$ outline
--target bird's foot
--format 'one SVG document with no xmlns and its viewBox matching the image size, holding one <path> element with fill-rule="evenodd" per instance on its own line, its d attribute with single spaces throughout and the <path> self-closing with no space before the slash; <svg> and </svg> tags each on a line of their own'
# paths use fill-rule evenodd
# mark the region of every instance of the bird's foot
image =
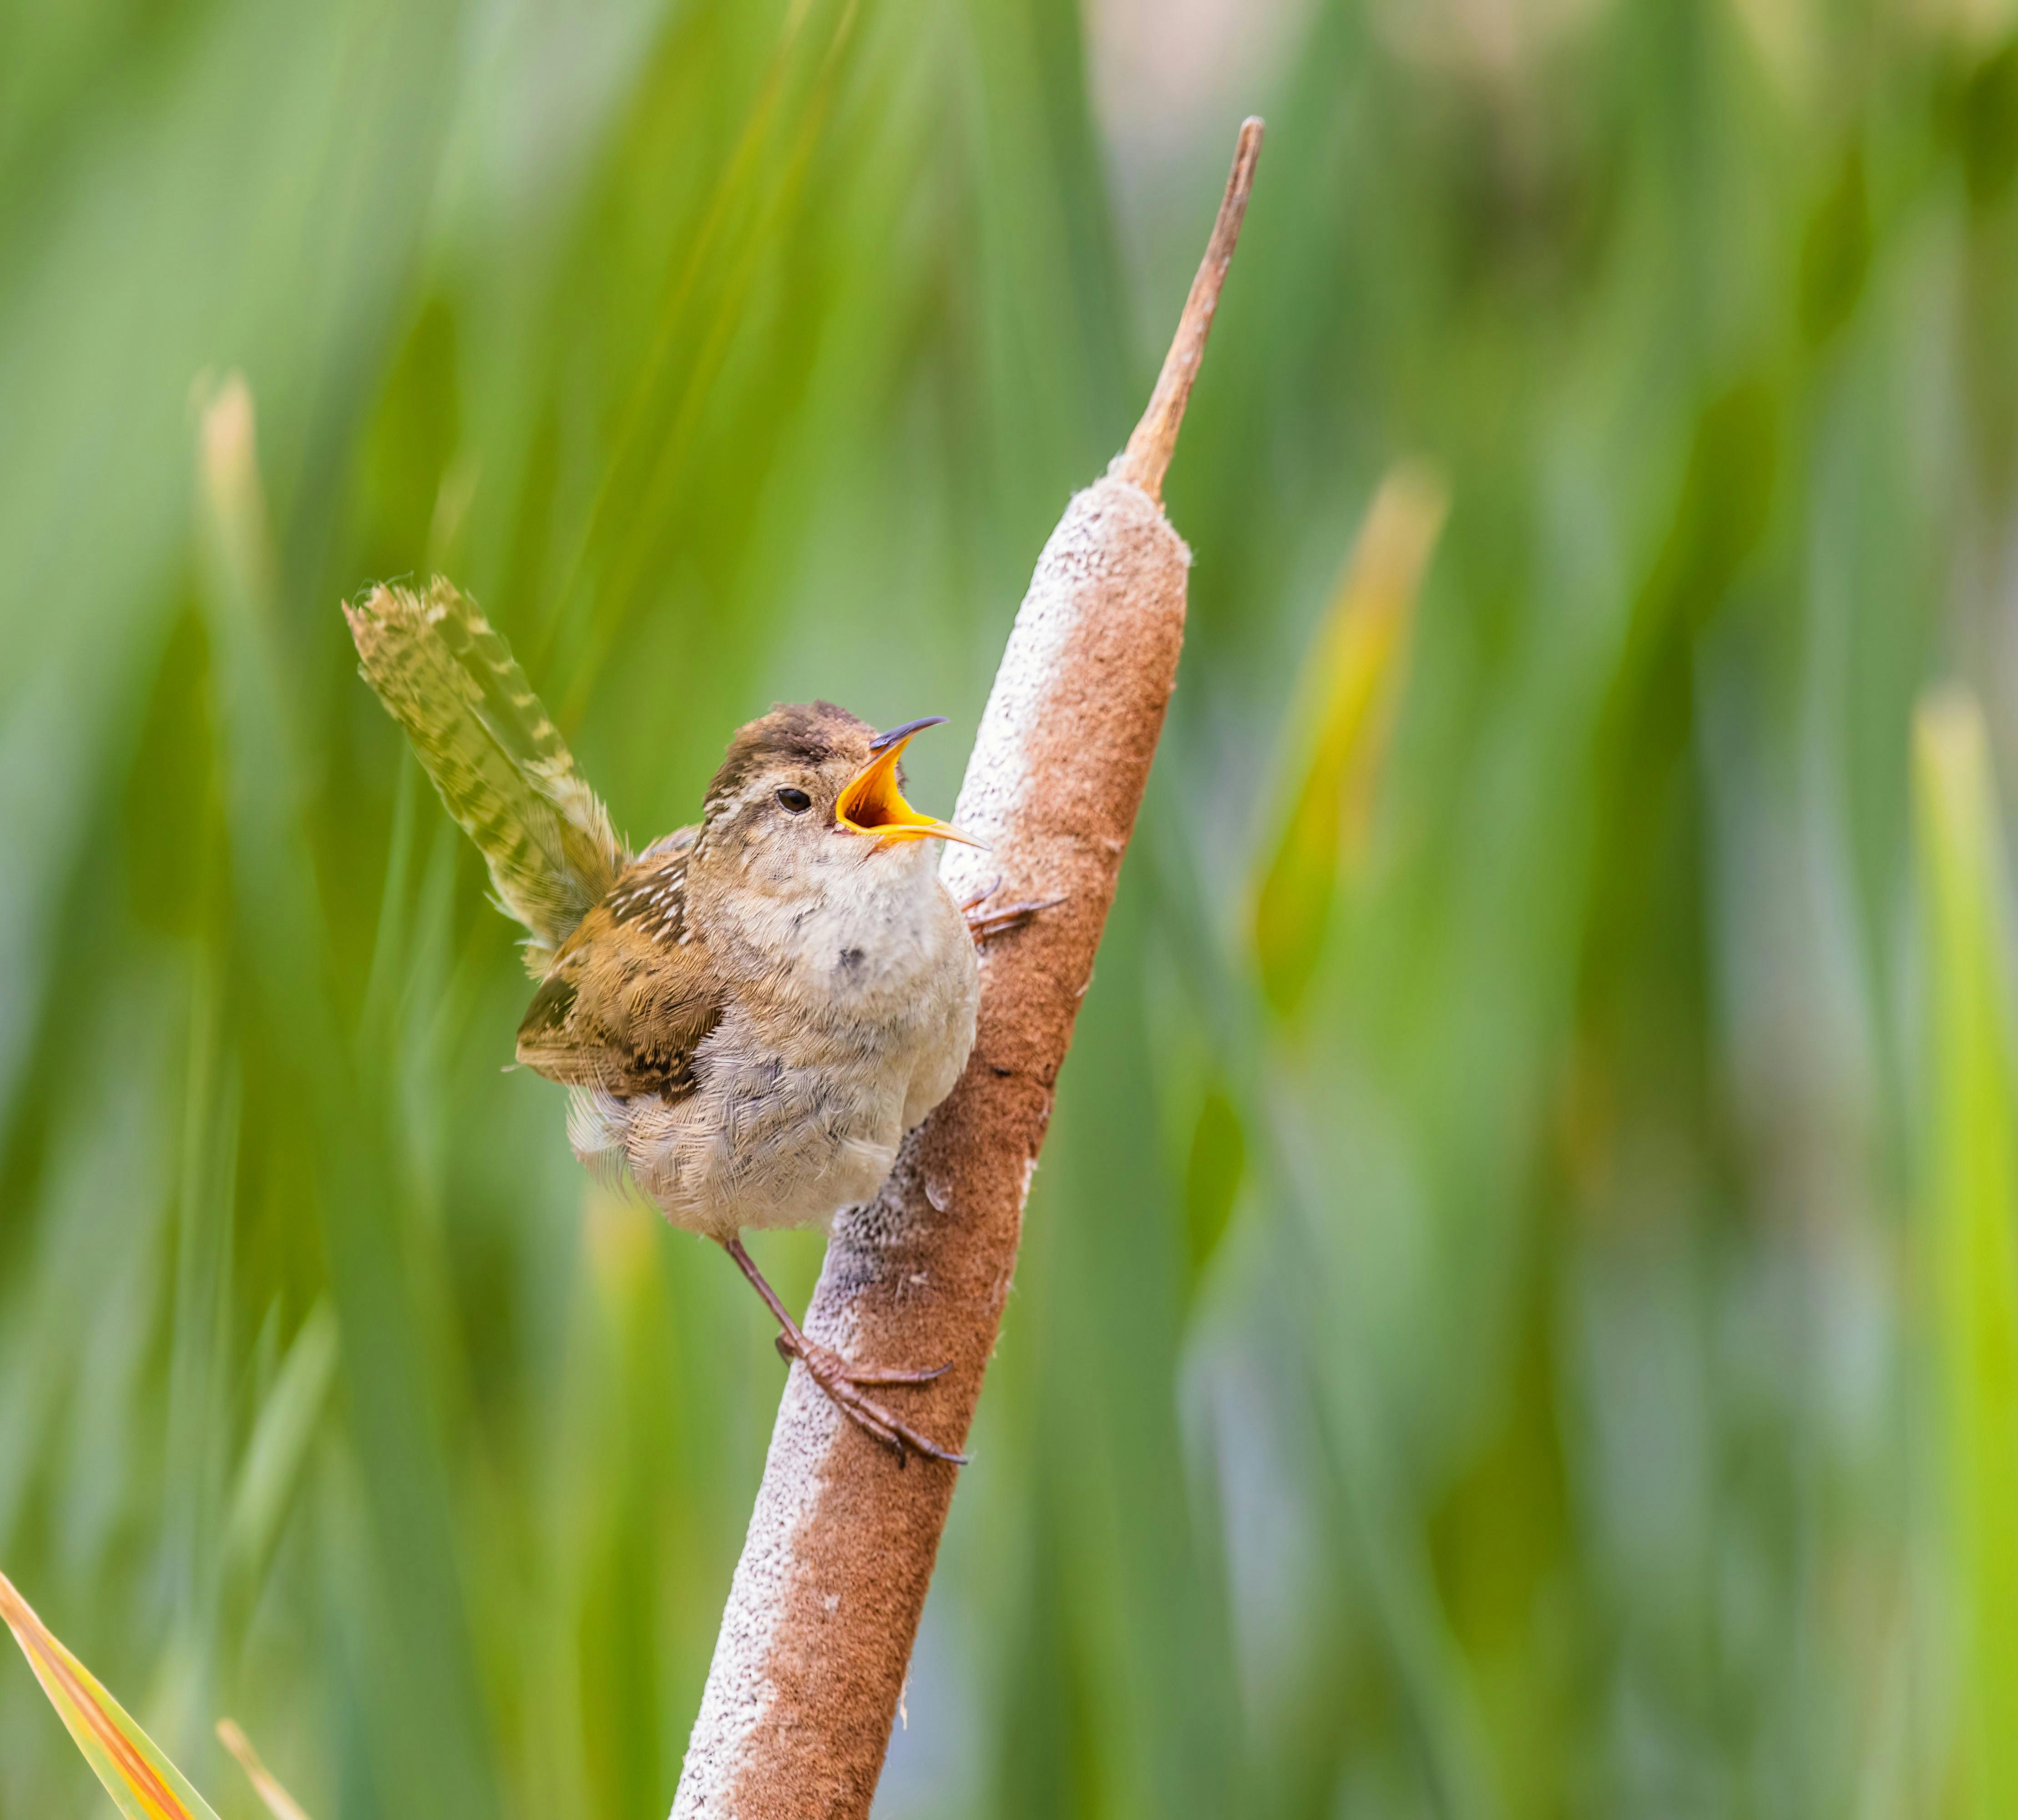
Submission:
<svg viewBox="0 0 2018 1820">
<path fill-rule="evenodd" d="M 1001 881 L 998 877 L 994 884 L 962 905 L 962 913 L 976 944 L 986 942 L 995 936 L 1027 925 L 1040 911 L 1057 907 L 1066 900 L 1062 897 L 1047 900 L 1027 901 L 985 910 L 982 907 L 1000 887 Z"/>
<path fill-rule="evenodd" d="M 797 1332 L 780 1332 L 775 1342 L 779 1354 L 789 1362 L 795 1359 L 805 1366 L 809 1377 L 842 1412 L 872 1436 L 895 1449 L 900 1468 L 906 1465 L 910 1452 L 960 1466 L 967 1463 L 966 1456 L 941 1447 L 863 1391 L 864 1385 L 920 1385 L 942 1377 L 949 1366 L 913 1370 L 852 1366 L 835 1351 Z"/>
</svg>

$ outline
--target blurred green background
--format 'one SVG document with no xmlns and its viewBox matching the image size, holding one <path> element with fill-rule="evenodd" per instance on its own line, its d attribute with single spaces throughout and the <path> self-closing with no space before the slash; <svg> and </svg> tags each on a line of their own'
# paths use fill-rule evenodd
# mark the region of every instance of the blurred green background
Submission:
<svg viewBox="0 0 2018 1820">
<path fill-rule="evenodd" d="M 761 1307 L 713 1251 L 593 1187 L 567 1154 L 560 1093 L 504 1064 L 528 988 L 478 867 L 356 673 L 336 602 L 378 577 L 449 572 L 508 634 L 634 840 L 687 820 L 731 729 L 776 699 L 829 695 L 873 721 L 953 715 L 914 754 L 915 796 L 943 812 L 1036 552 L 1145 401 L 1246 111 L 1270 118 L 1257 191 L 1167 496 L 1196 556 L 1184 677 L 1031 1207 L 1026 1246 L 880 1796 L 879 1817 L 2006 1816 L 2018 1811 L 2018 1297 L 2000 773 L 2018 763 L 2018 12 L 1995 0 L 685 0 L 4 1 L 0 48 L 0 1565 L 233 1820 L 254 1811 L 208 1727 L 229 1711 L 320 1820 L 642 1818 L 667 1811 L 782 1383 Z M 108 1811 L 24 1667 L 0 1661 L 0 1816 Z M 818 1272 L 816 1237 L 761 1247 L 794 1299 Z"/>
</svg>

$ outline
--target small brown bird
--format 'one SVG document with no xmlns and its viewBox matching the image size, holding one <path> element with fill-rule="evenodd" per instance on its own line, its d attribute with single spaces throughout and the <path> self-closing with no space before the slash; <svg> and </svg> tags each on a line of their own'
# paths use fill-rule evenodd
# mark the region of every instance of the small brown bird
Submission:
<svg viewBox="0 0 2018 1820">
<path fill-rule="evenodd" d="M 424 595 L 383 585 L 346 614 L 367 679 L 406 733 L 449 810 L 484 854 L 501 906 L 529 929 L 528 968 L 541 982 L 518 1033 L 518 1059 L 570 1090 L 569 1137 L 580 1160 L 606 1178 L 630 1180 L 676 1225 L 721 1243 L 780 1323 L 779 1347 L 864 1429 L 896 1449 L 960 1463 L 867 1395 L 863 1387 L 923 1384 L 943 1370 L 857 1367 L 802 1333 L 742 1245 L 743 1228 L 828 1225 L 837 1210 L 873 1196 L 890 1171 L 900 1139 L 951 1091 L 973 1045 L 979 983 L 975 944 L 1048 906 L 959 906 L 936 877 L 936 841 L 969 838 L 905 801 L 899 762 L 909 740 L 939 716 L 878 733 L 831 704 L 779 707 L 737 731 L 704 798 L 702 820 L 630 856 L 502 639 L 452 586 L 437 577 Z"/>
</svg>

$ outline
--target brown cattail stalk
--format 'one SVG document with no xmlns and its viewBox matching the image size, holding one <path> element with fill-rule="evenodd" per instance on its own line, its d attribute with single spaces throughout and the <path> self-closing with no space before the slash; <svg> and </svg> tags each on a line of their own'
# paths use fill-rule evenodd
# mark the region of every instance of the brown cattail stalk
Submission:
<svg viewBox="0 0 2018 1820">
<path fill-rule="evenodd" d="M 848 1357 L 953 1362 L 947 1373 L 906 1406 L 924 1431 L 957 1446 L 967 1433 L 1014 1272 L 1025 1197 L 1174 686 L 1184 630 L 1188 552 L 1161 511 L 1159 493 L 1251 188 L 1262 123 L 1245 122 L 1219 218 L 1148 410 L 1109 472 L 1073 499 L 1040 558 L 1000 668 L 955 812 L 993 851 L 949 852 L 943 874 L 957 897 L 974 896 L 1000 877 L 999 900 L 1062 899 L 984 956 L 978 1040 L 966 1073 L 949 1098 L 908 1138 L 880 1196 L 838 1221 L 805 1326 Z M 844 1418 L 796 1366 L 789 1379 L 674 1807 L 674 1820 L 860 1820 L 870 1812 L 953 1487 L 953 1471 L 927 1461 L 906 1469 Z"/>
</svg>

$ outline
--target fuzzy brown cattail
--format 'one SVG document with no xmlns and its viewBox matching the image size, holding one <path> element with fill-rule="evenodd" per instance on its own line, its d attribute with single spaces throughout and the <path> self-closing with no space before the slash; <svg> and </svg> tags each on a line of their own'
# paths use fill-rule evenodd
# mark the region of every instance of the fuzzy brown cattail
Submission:
<svg viewBox="0 0 2018 1820">
<path fill-rule="evenodd" d="M 1075 497 L 1040 556 L 1001 664 L 962 788 L 956 817 L 993 851 L 949 852 L 943 874 L 957 897 L 978 894 L 1000 874 L 1001 898 L 1061 900 L 984 958 L 978 1040 L 954 1092 L 910 1135 L 877 1199 L 838 1221 L 805 1326 L 849 1357 L 950 1359 L 951 1368 L 914 1404 L 921 1427 L 957 1446 L 971 1422 L 1013 1274 L 1026 1194 L 1163 721 L 1182 643 L 1189 552 L 1161 511 L 1160 490 L 1248 199 L 1262 125 L 1246 121 L 1219 216 L 1148 411 L 1108 473 Z M 904 1471 L 795 1368 L 789 1380 L 673 1810 L 676 1820 L 866 1816 L 883 1763 L 955 1477 L 928 1462 Z"/>
</svg>

